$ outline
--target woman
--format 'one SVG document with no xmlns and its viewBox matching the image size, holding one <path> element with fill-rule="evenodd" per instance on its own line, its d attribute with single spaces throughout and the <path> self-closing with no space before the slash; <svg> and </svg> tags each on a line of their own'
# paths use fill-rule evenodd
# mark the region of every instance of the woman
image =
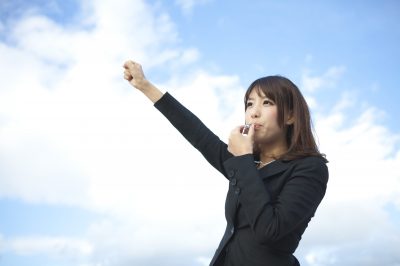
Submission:
<svg viewBox="0 0 400 266">
<path fill-rule="evenodd" d="M 318 150 L 311 129 L 311 121 L 308 107 L 298 88 L 288 79 L 278 76 L 272 76 L 259 79 L 252 83 L 245 94 L 245 121 L 247 126 L 238 126 L 232 130 L 227 145 L 214 134 L 193 114 L 183 106 L 168 93 L 164 94 L 145 78 L 140 64 L 128 60 L 124 65 L 124 78 L 149 98 L 155 106 L 211 164 L 229 180 L 229 188 L 226 201 L 225 210 L 227 225 L 224 235 L 210 265 L 277 266 L 300 265 L 293 255 L 308 224 L 325 194 L 328 177 L 327 161 Z"/>
</svg>

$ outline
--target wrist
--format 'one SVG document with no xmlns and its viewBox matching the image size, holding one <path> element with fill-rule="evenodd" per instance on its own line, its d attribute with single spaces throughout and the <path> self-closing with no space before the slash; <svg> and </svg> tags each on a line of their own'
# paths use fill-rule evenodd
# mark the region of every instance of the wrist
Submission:
<svg viewBox="0 0 400 266">
<path fill-rule="evenodd" d="M 136 87 L 137 87 L 137 89 L 144 93 L 145 93 L 150 90 L 151 90 L 153 86 L 154 87 L 148 80 L 145 79 L 139 82 L 138 83 Z"/>
<path fill-rule="evenodd" d="M 163 91 L 162 93 L 157 87 L 156 88 L 153 84 L 146 80 L 144 80 L 144 81 L 138 88 L 138 90 L 142 92 L 148 98 L 154 103 L 158 101 L 163 95 Z"/>
</svg>

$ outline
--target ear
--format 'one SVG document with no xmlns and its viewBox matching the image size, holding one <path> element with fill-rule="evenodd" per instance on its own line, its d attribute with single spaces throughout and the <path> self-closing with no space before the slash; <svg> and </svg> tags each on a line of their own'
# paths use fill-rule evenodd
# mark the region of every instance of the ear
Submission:
<svg viewBox="0 0 400 266">
<path fill-rule="evenodd" d="M 294 122 L 294 118 L 292 114 L 290 114 L 290 116 L 286 119 L 286 123 L 284 124 L 288 125 L 292 125 Z"/>
</svg>

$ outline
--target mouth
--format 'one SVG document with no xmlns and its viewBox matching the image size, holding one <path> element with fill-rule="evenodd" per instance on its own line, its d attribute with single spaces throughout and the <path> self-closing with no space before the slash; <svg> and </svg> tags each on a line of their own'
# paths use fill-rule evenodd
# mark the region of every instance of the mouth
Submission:
<svg viewBox="0 0 400 266">
<path fill-rule="evenodd" d="M 254 124 L 254 129 L 257 130 L 261 128 L 263 126 L 259 124 Z"/>
</svg>

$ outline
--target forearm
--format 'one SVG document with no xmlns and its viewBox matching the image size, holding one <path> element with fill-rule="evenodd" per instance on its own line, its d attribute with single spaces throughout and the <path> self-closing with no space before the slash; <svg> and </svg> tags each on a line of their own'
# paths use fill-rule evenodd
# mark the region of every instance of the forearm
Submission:
<svg viewBox="0 0 400 266">
<path fill-rule="evenodd" d="M 154 103 L 153 104 L 157 102 L 164 94 L 163 92 L 158 89 L 158 88 L 148 81 L 147 80 L 139 90 L 150 100 Z"/>
</svg>

